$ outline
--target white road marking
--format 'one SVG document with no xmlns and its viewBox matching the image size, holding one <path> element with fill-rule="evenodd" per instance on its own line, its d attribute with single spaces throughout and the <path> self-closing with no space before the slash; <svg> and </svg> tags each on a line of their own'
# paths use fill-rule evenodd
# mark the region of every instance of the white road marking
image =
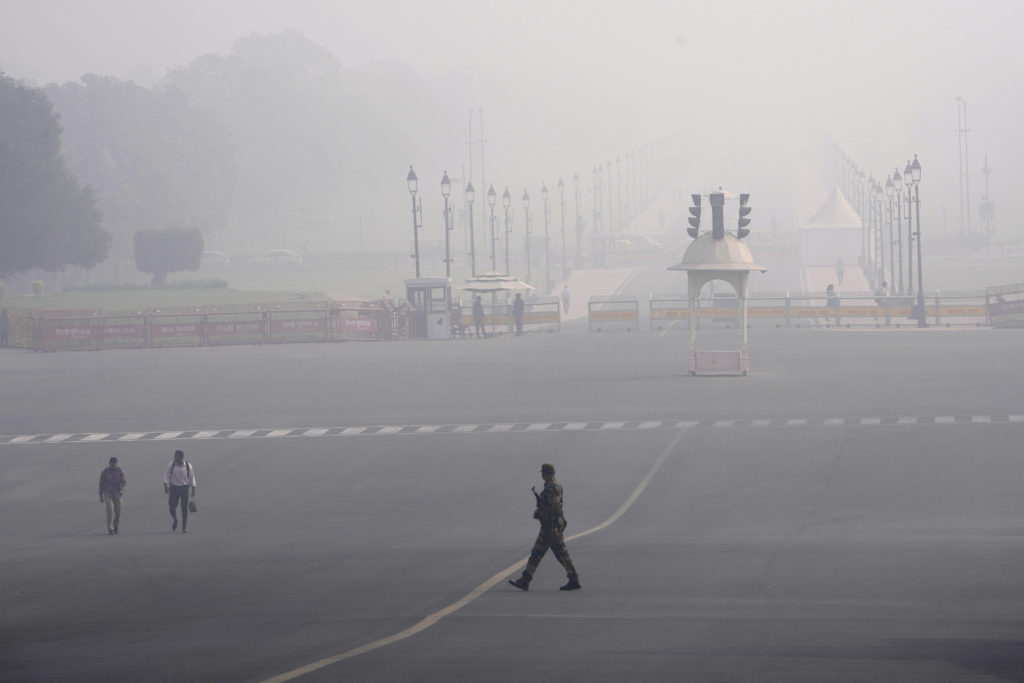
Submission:
<svg viewBox="0 0 1024 683">
<path fill-rule="evenodd" d="M 118 441 L 134 441 L 139 439 L 146 435 L 146 433 L 129 433 L 125 434 L 118 438 Z"/>
<path fill-rule="evenodd" d="M 266 680 L 262 683 L 283 683 L 324 668 L 344 660 L 385 647 L 408 638 L 421 632 L 432 626 L 445 617 L 453 613 L 477 599 L 523 565 L 530 558 L 524 557 L 489 578 L 460 599 L 425 617 L 411 627 L 387 637 L 292 670 Z M 678 430 L 676 435 L 660 454 L 641 481 L 629 496 L 609 518 L 597 526 L 571 536 L 565 539 L 571 541 L 601 531 L 614 523 L 634 504 L 682 438 L 688 428 Z"/>
<path fill-rule="evenodd" d="M 605 421 L 553 423 L 494 423 L 450 425 L 389 425 L 324 428 L 274 428 L 234 430 L 202 430 L 184 438 L 185 431 L 77 434 L 73 433 L 10 435 L 0 435 L 0 445 L 39 444 L 94 442 L 102 440 L 125 441 L 156 441 L 178 439 L 208 439 L 217 438 L 238 439 L 253 438 L 310 437 L 323 436 L 329 432 L 344 436 L 363 435 L 482 433 L 506 433 L 514 430 L 531 432 L 544 431 L 586 431 L 590 425 L 591 430 L 615 430 L 686 429 L 697 426 L 728 428 L 749 426 L 762 428 L 776 426 L 801 427 L 810 425 L 811 418 L 763 419 L 744 420 L 707 420 L 702 422 L 678 420 L 652 420 L 637 422 L 635 427 L 628 427 L 626 421 Z M 1024 415 L 976 415 L 960 417 L 947 416 L 916 416 L 841 418 L 825 418 L 816 426 L 871 425 L 982 424 L 1023 423 Z"/>
</svg>

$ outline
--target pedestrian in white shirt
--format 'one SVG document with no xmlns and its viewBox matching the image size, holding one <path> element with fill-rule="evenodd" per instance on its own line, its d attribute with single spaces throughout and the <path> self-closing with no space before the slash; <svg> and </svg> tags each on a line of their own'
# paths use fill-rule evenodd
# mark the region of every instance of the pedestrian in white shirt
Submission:
<svg viewBox="0 0 1024 683">
<path fill-rule="evenodd" d="M 178 520 L 175 509 L 180 505 L 182 517 L 182 532 L 186 534 L 188 520 L 190 496 L 189 491 L 191 487 L 191 497 L 195 497 L 196 485 L 195 471 L 190 462 L 185 460 L 183 451 L 176 450 L 172 461 L 166 469 L 163 480 L 165 492 L 169 494 L 169 508 L 172 519 L 172 531 L 177 530 Z"/>
</svg>

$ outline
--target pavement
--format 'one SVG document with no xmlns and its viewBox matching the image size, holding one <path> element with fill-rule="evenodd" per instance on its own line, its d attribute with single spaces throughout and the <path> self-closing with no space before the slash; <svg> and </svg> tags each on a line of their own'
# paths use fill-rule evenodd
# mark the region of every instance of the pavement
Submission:
<svg viewBox="0 0 1024 683">
<path fill-rule="evenodd" d="M 616 294 L 636 271 L 632 268 L 618 267 L 599 269 L 580 269 L 572 271 L 567 284 L 571 294 L 569 312 L 563 315 L 563 320 L 572 320 L 586 317 L 588 312 L 587 304 L 592 296 L 606 296 Z M 562 283 L 558 284 L 554 293 L 560 296 Z"/>
<path fill-rule="evenodd" d="M 151 681 L 580 681 L 992 681 L 1024 679 L 1024 505 L 1021 493 L 1024 366 L 1018 361 L 1023 331 L 979 329 L 895 334 L 803 329 L 753 330 L 751 377 L 688 377 L 685 368 L 686 331 L 504 336 L 487 343 L 432 342 L 303 344 L 42 354 L 19 350 L 0 353 L 0 557 L 0 680 Z M 526 594 L 509 586 L 537 535 L 532 493 L 543 461 L 554 461 L 565 492 L 568 544 L 584 589 L 562 593 L 563 573 L 549 553 Z M 172 531 L 160 477 L 175 448 L 182 448 L 197 471 L 199 508 L 186 535 Z M 95 482 L 112 454 L 128 476 L 127 499 L 118 536 L 108 536 Z M 658 272 L 634 274 L 627 289 L 649 288 Z"/>
</svg>

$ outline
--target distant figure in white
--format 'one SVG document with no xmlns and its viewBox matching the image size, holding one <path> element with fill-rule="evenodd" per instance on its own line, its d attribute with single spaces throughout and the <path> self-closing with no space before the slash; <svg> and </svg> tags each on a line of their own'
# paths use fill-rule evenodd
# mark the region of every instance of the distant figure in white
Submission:
<svg viewBox="0 0 1024 683">
<path fill-rule="evenodd" d="M 564 284 L 560 294 L 563 306 L 563 313 L 567 314 L 569 310 L 570 301 L 571 293 L 566 282 L 566 284 Z"/>
<path fill-rule="evenodd" d="M 845 265 L 841 257 L 836 261 L 835 268 L 838 285 L 839 283 L 840 287 L 843 283 L 845 269 Z"/>
</svg>

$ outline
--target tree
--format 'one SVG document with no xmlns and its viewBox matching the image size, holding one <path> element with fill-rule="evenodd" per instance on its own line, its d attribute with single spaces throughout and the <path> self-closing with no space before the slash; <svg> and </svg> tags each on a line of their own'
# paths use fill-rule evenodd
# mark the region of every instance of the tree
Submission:
<svg viewBox="0 0 1024 683">
<path fill-rule="evenodd" d="M 63 148 L 70 170 L 94 187 L 104 216 L 104 227 L 114 235 L 114 254 L 127 262 L 131 255 L 134 231 L 173 225 L 195 228 L 207 234 L 225 225 L 231 201 L 233 182 L 232 149 L 227 130 L 209 114 L 194 107 L 182 92 L 174 87 L 150 89 L 111 77 L 86 74 L 77 82 L 48 86 L 47 91 L 64 123 Z"/>
<path fill-rule="evenodd" d="M 188 270 L 195 271 L 199 269 L 201 256 L 204 246 L 202 235 L 198 229 L 171 229 L 137 231 L 134 236 L 134 251 L 136 268 L 141 272 L 152 274 L 152 285 L 164 284 L 168 273 Z"/>
<path fill-rule="evenodd" d="M 91 267 L 104 259 L 109 249 L 110 235 L 101 226 L 102 217 L 92 190 L 81 185 L 65 166 L 60 147 L 61 128 L 51 103 L 42 90 L 28 87 L 0 72 L 0 277 L 37 268 L 56 272 L 68 265 Z"/>
</svg>

